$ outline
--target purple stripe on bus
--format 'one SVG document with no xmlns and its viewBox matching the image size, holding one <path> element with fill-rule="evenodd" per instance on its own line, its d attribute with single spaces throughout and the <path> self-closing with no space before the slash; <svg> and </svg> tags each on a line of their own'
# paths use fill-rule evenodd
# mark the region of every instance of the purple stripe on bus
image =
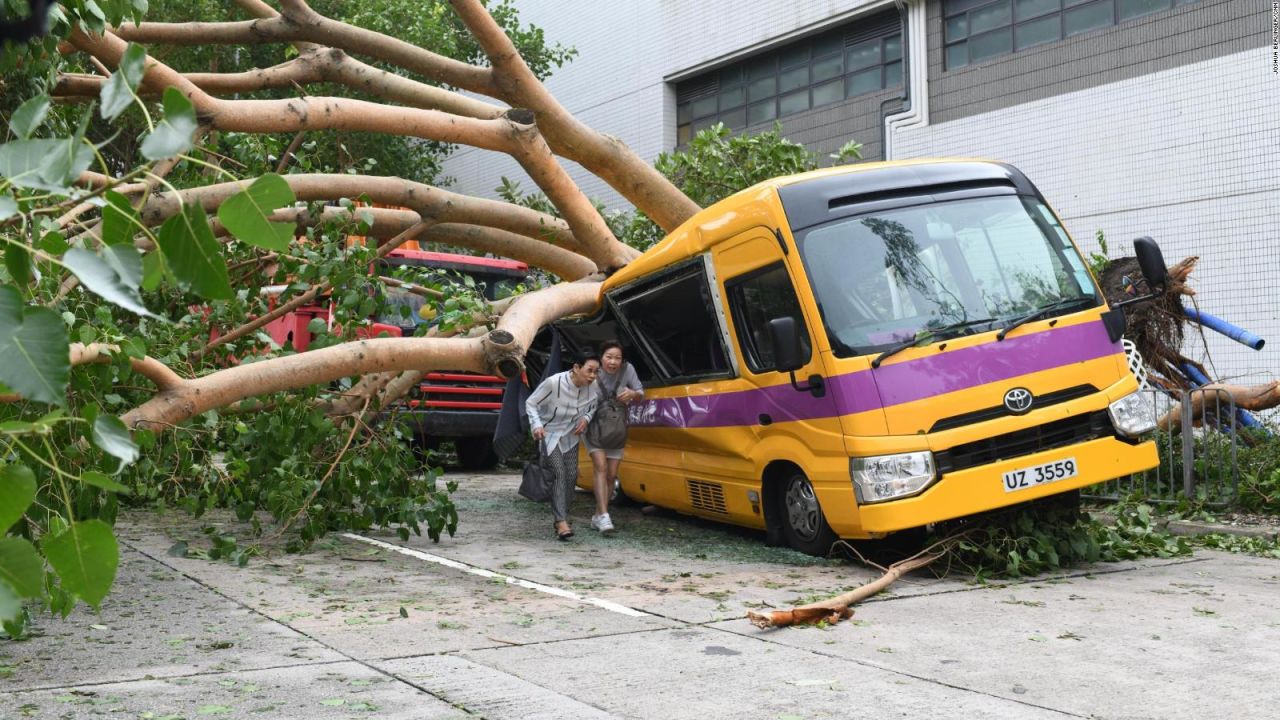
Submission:
<svg viewBox="0 0 1280 720">
<path fill-rule="evenodd" d="M 886 407 L 921 400 L 938 395 L 1080 362 L 1088 361 L 1122 352 L 1120 344 L 1111 342 L 1102 322 L 1091 322 L 1025 335 L 1013 335 L 1002 342 L 992 342 L 953 351 L 946 351 L 909 361 L 884 365 L 873 373 L 879 389 L 878 405 Z M 849 393 L 865 393 L 864 385 L 856 379 L 860 372 L 834 378 L 834 384 L 852 383 Z M 840 407 L 843 415 L 868 409 L 863 401 Z"/>
<path fill-rule="evenodd" d="M 1069 364 L 1086 361 L 1122 352 L 1118 343 L 1111 343 L 1101 322 L 1092 322 L 1008 339 L 884 366 L 874 371 L 859 371 L 827 379 L 827 396 L 818 399 L 787 384 L 751 390 L 641 401 L 629 409 L 630 424 L 639 427 L 651 426 L 693 428 L 757 425 L 764 414 L 774 422 L 806 420 L 856 413 L 909 402 Z"/>
</svg>

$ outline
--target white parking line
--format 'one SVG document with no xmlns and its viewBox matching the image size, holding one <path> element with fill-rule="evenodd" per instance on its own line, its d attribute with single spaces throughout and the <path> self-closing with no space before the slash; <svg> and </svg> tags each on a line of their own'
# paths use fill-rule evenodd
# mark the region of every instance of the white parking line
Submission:
<svg viewBox="0 0 1280 720">
<path fill-rule="evenodd" d="M 655 616 L 649 613 L 603 599 L 582 596 L 574 592 L 526 580 L 505 575 L 458 561 L 352 533 L 344 533 L 343 537 L 367 543 L 416 558 L 486 578 L 501 578 L 506 583 L 583 603 L 628 616 L 635 617 Z"/>
</svg>

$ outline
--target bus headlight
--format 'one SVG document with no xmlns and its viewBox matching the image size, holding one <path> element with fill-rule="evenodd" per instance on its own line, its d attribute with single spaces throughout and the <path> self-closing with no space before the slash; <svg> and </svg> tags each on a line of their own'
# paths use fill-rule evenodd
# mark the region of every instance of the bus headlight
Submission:
<svg viewBox="0 0 1280 720">
<path fill-rule="evenodd" d="M 1150 397 L 1141 392 L 1134 392 L 1111 403 L 1107 408 L 1114 427 L 1119 433 L 1128 437 L 1135 437 L 1151 431 L 1155 428 L 1157 422 L 1155 404 Z"/>
<path fill-rule="evenodd" d="M 918 493 L 931 483 L 935 476 L 935 468 L 932 452 L 922 451 L 889 455 L 851 458 L 851 475 L 858 503 L 867 504 L 900 498 Z"/>
</svg>

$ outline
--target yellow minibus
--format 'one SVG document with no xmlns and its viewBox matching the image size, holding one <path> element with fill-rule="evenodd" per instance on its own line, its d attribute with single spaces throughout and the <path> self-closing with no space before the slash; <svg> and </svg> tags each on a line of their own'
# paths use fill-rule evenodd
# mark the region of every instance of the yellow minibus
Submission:
<svg viewBox="0 0 1280 720">
<path fill-rule="evenodd" d="M 763 529 L 770 539 L 812 554 L 826 554 L 835 540 L 872 538 L 1078 489 L 1156 466 L 1153 406 L 1141 398 L 1121 345 L 1123 310 L 1110 307 L 1058 217 L 1023 173 L 1006 164 L 968 159 L 875 163 L 829 169 L 766 181 L 708 207 L 604 283 L 598 312 L 556 324 L 565 345 L 580 349 L 617 337 L 645 385 L 645 399 L 629 407 L 630 433 L 619 480 L 626 497 L 700 517 Z M 1156 291 L 1167 277 L 1158 247 L 1147 238 L 1134 241 L 1147 283 Z M 590 463 L 583 459 L 579 485 L 591 488 Z"/>
</svg>

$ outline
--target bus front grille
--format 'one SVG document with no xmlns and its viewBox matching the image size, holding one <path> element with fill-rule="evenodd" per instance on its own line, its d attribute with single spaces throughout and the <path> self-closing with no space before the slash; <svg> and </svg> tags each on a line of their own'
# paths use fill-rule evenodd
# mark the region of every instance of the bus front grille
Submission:
<svg viewBox="0 0 1280 720">
<path fill-rule="evenodd" d="M 1079 415 L 953 447 L 935 454 L 935 459 L 940 473 L 945 474 L 998 461 L 1005 460 L 1103 437 L 1115 436 L 1114 430 L 1107 412 L 1103 410 Z"/>
</svg>

